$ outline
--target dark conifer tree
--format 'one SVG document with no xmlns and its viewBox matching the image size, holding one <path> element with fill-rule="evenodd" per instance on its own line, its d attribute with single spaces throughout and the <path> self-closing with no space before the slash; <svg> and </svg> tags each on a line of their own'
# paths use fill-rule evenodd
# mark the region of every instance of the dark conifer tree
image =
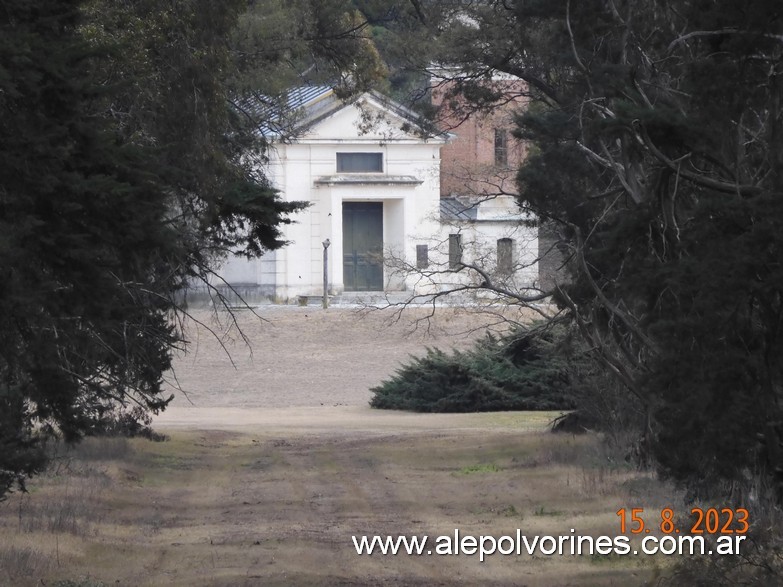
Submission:
<svg viewBox="0 0 783 587">
<path fill-rule="evenodd" d="M 532 143 L 531 156 L 519 172 L 520 202 L 557 227 L 568 274 L 552 295 L 578 326 L 597 360 L 635 396 L 645 413 L 643 450 L 658 463 L 662 472 L 701 492 L 743 482 L 757 472 L 783 494 L 783 208 L 783 13 L 780 2 L 689 0 L 670 2 L 536 0 L 488 2 L 418 3 L 419 21 L 435 44 L 429 55 L 415 53 L 416 44 L 405 45 L 419 69 L 429 60 L 456 65 L 454 89 L 476 108 L 487 108 L 505 96 L 471 90 L 501 71 L 523 79 L 535 104 L 518 118 L 518 137 Z M 415 40 L 427 37 L 417 30 Z"/>
<path fill-rule="evenodd" d="M 253 134 L 232 120 L 223 83 L 229 66 L 225 39 L 235 22 L 239 3 L 220 5 L 197 1 L 181 4 L 182 12 L 154 11 L 154 2 L 129 4 L 136 12 L 111 11 L 119 5 L 101 4 L 100 20 L 84 18 L 91 8 L 76 0 L 7 0 L 0 12 L 0 383 L 0 498 L 14 484 L 43 466 L 42 441 L 54 432 L 70 441 L 91 432 L 103 413 L 119 404 L 136 404 L 155 412 L 168 403 L 161 390 L 163 373 L 169 368 L 172 349 L 184 343 L 172 315 L 177 309 L 176 297 L 186 283 L 208 274 L 213 252 L 233 245 L 254 254 L 283 245 L 278 227 L 300 204 L 285 203 L 243 163 L 242 152 L 252 146 Z M 133 37 L 144 22 L 112 22 L 112 18 L 140 18 L 155 17 L 155 36 Z"/>
</svg>

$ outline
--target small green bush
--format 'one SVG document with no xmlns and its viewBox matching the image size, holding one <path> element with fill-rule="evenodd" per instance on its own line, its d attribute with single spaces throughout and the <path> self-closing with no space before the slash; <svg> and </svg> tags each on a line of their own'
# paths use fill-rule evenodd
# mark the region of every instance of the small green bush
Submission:
<svg viewBox="0 0 783 587">
<path fill-rule="evenodd" d="M 557 327 L 540 330 L 516 330 L 500 338 L 488 334 L 467 352 L 453 351 L 449 354 L 437 349 L 429 349 L 424 357 L 416 357 L 397 371 L 392 378 L 371 389 L 373 396 L 369 404 L 374 408 L 409 410 L 421 412 L 466 412 L 520 410 L 567 410 L 575 407 L 574 384 L 571 375 L 570 353 L 564 334 Z"/>
<path fill-rule="evenodd" d="M 125 407 L 117 405 L 113 405 L 108 407 L 93 419 L 93 424 L 87 433 L 91 436 L 106 437 L 123 437 L 130 438 L 139 437 L 158 442 L 168 440 L 165 435 L 156 432 L 151 428 L 152 418 L 149 412 L 140 406 Z"/>
</svg>

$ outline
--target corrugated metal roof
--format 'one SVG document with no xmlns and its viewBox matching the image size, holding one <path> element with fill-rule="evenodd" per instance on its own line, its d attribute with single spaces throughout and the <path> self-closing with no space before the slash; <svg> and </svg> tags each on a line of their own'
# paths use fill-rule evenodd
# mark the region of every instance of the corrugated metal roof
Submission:
<svg viewBox="0 0 783 587">
<path fill-rule="evenodd" d="M 287 103 L 286 106 L 290 109 L 296 109 L 304 107 L 313 101 L 334 91 L 330 86 L 303 86 L 289 90 L 286 96 Z"/>
<path fill-rule="evenodd" d="M 343 102 L 336 98 L 333 87 L 322 85 L 306 85 L 290 89 L 278 97 L 256 94 L 246 97 L 237 104 L 237 108 L 255 122 L 259 131 L 262 135 L 271 139 L 280 138 L 286 139 L 294 136 L 305 127 L 315 123 L 348 102 Z M 367 95 L 378 102 L 380 107 L 388 110 L 408 122 L 422 128 L 421 117 L 411 110 L 395 102 L 386 96 L 375 91 L 371 91 Z M 454 136 L 447 133 L 436 133 L 435 138 L 445 141 Z"/>
<path fill-rule="evenodd" d="M 333 93 L 331 86 L 318 85 L 294 87 L 279 96 L 269 96 L 261 94 L 254 94 L 239 101 L 236 106 L 245 114 L 253 119 L 258 125 L 258 130 L 265 136 L 275 137 L 288 134 L 295 128 L 297 123 L 304 115 L 303 110 L 319 100 Z"/>
</svg>

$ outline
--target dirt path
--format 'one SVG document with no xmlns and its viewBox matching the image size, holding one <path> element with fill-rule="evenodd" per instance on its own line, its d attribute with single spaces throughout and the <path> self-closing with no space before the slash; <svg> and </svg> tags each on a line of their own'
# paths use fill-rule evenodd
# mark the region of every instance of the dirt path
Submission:
<svg viewBox="0 0 783 587">
<path fill-rule="evenodd" d="M 196 430 L 200 429 L 221 430 L 268 435 L 355 435 L 364 436 L 393 434 L 452 433 L 492 431 L 499 432 L 511 430 L 543 430 L 555 415 L 551 412 L 531 413 L 427 414 L 372 409 L 365 405 L 352 406 L 330 406 L 287 408 L 213 408 L 172 407 L 155 419 L 155 428 L 167 431 Z"/>
<path fill-rule="evenodd" d="M 19 496 L 0 505 L 0 584 L 39 585 L 66 579 L 117 586 L 384 586 L 639 585 L 655 570 L 645 560 L 617 559 L 597 564 L 592 557 L 495 556 L 483 563 L 474 555 L 357 555 L 352 536 L 447 536 L 457 530 L 470 535 L 564 534 L 571 528 L 592 535 L 616 533 L 616 509 L 630 504 L 627 483 L 636 473 L 606 469 L 595 438 L 554 435 L 544 431 L 552 413 L 419 414 L 371 410 L 369 389 L 387 377 L 412 353 L 423 354 L 426 346 L 467 347 L 479 334 L 483 318 L 452 309 L 440 310 L 433 320 L 411 333 L 423 310 L 389 323 L 390 314 L 359 315 L 353 310 L 267 307 L 259 311 L 263 321 L 246 312 L 237 314 L 239 327 L 252 343 L 252 353 L 236 337 L 236 330 L 213 322 L 205 311 L 196 317 L 217 333 L 235 335 L 222 340 L 235 365 L 206 327 L 194 328 L 192 352 L 177 359 L 175 368 L 180 388 L 170 408 L 155 419 L 154 427 L 172 436 L 169 442 L 89 440 L 69 467 L 70 474 L 45 476 L 33 489 L 33 499 Z M 642 484 L 634 486 L 634 501 L 653 509 L 660 501 Z M 48 519 L 58 520 L 72 514 L 77 531 L 52 531 Z"/>
<path fill-rule="evenodd" d="M 541 434 L 539 423 L 523 414 L 509 414 L 498 421 L 488 414 L 466 416 L 433 431 L 409 426 L 396 432 L 357 423 L 345 431 L 329 424 L 317 430 L 288 428 L 285 421 L 271 427 L 213 430 L 169 429 L 173 438 L 166 443 L 133 442 L 134 451 L 118 469 L 103 464 L 105 474 L 112 479 L 110 488 L 91 498 L 92 528 L 83 538 L 60 537 L 58 565 L 48 578 L 91 576 L 107 584 L 126 586 L 460 586 L 639 585 L 650 571 L 634 559 L 596 565 L 591 557 L 543 557 L 526 554 L 490 557 L 482 563 L 476 555 L 438 555 L 434 547 L 439 536 L 464 535 L 514 536 L 518 528 L 527 534 L 563 534 L 574 528 L 585 534 L 610 534 L 616 531 L 615 503 L 628 499 L 622 486 L 627 474 L 611 475 L 590 481 L 579 462 L 594 457 L 594 439 Z M 419 554 L 358 555 L 352 538 L 377 536 L 427 537 L 429 546 Z"/>
</svg>

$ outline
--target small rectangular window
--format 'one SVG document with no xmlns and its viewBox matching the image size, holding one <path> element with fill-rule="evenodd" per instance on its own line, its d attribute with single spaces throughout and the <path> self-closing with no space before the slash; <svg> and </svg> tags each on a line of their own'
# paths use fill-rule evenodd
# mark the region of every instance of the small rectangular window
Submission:
<svg viewBox="0 0 783 587">
<path fill-rule="evenodd" d="M 449 261 L 449 269 L 458 269 L 462 262 L 462 251 L 461 234 L 450 234 L 449 237 L 448 247 Z"/>
<path fill-rule="evenodd" d="M 336 167 L 337 173 L 379 173 L 383 172 L 383 153 L 336 153 Z"/>
<path fill-rule="evenodd" d="M 495 165 L 501 167 L 508 167 L 508 146 L 507 131 L 502 129 L 495 129 L 494 134 L 494 151 Z"/>
<path fill-rule="evenodd" d="M 418 269 L 425 269 L 429 266 L 428 253 L 428 245 L 425 244 L 421 245 L 416 245 L 416 265 Z"/>
<path fill-rule="evenodd" d="M 497 240 L 497 271 L 502 275 L 509 275 L 512 273 L 513 263 L 513 240 L 509 238 L 502 238 Z"/>
</svg>

